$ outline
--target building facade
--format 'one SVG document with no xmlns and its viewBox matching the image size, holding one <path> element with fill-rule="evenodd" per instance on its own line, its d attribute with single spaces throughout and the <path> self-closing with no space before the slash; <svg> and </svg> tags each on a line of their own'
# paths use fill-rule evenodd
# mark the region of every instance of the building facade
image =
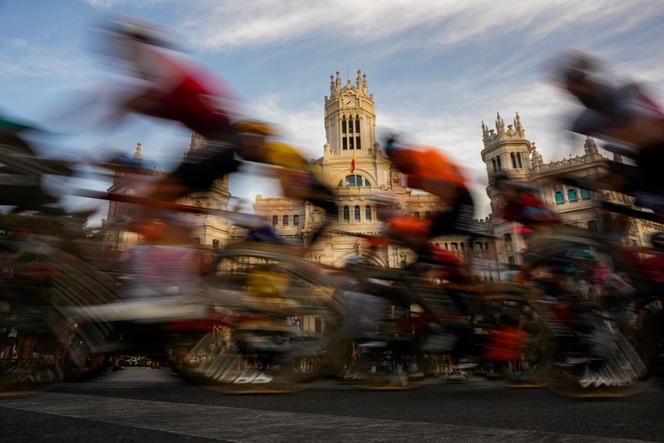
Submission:
<svg viewBox="0 0 664 443">
<path fill-rule="evenodd" d="M 481 155 L 486 167 L 488 183 L 486 190 L 491 202 L 492 212 L 489 217 L 493 230 L 497 260 L 500 264 L 517 264 L 521 262 L 521 255 L 526 245 L 514 224 L 501 220 L 496 209 L 502 203 L 493 184 L 493 179 L 497 173 L 508 173 L 513 179 L 523 181 L 535 185 L 542 200 L 558 214 L 563 223 L 595 231 L 603 229 L 597 202 L 601 199 L 624 205 L 633 205 L 633 199 L 622 194 L 606 191 L 599 193 L 573 186 L 562 185 L 550 179 L 555 176 L 566 175 L 587 179 L 592 179 L 608 173 L 607 164 L 608 158 L 601 154 L 594 140 L 587 136 L 584 145 L 584 153 L 575 157 L 545 163 L 535 144 L 525 137 L 525 130 L 517 113 L 512 123 L 506 126 L 499 113 L 495 122 L 495 129 L 490 129 L 481 122 L 483 145 Z M 644 220 L 630 219 L 624 242 L 636 246 L 648 246 L 650 234 L 662 229 L 661 225 Z M 622 161 L 619 157 L 614 156 L 613 161 Z"/>
<path fill-rule="evenodd" d="M 312 163 L 318 177 L 335 191 L 339 208 L 338 222 L 313 245 L 309 245 L 311 236 L 324 217 L 319 209 L 306 202 L 283 197 L 265 197 L 257 194 L 253 207 L 255 214 L 265 217 L 280 235 L 292 242 L 309 247 L 309 259 L 323 264 L 340 267 L 352 256 L 363 256 L 376 265 L 400 268 L 415 258 L 411 250 L 393 244 L 381 250 L 370 251 L 358 234 L 378 234 L 382 225 L 371 197 L 377 193 L 390 193 L 401 210 L 417 217 L 426 217 L 438 208 L 438 200 L 429 194 L 415 192 L 405 186 L 403 178 L 384 155 L 376 138 L 376 115 L 374 97 L 369 92 L 366 75 L 359 71 L 354 82 L 349 79 L 344 83 L 339 73 L 330 77 L 329 94 L 324 100 L 324 121 L 326 142 L 322 147 L 322 156 Z M 518 113 L 510 125 L 497 113 L 494 129 L 481 123 L 483 147 L 480 154 L 486 167 L 488 183 L 486 190 L 491 202 L 492 212 L 486 219 L 476 220 L 475 229 L 487 236 L 469 243 L 468 238 L 457 236 L 442 237 L 434 240 L 473 266 L 475 273 L 485 280 L 500 279 L 500 272 L 511 264 L 519 264 L 525 244 L 512 223 L 501 220 L 496 209 L 502 203 L 492 181 L 498 172 L 507 172 L 515 179 L 538 185 L 542 199 L 558 213 L 565 223 L 595 230 L 602 229 L 596 206 L 598 198 L 608 198 L 618 203 L 632 204 L 628 197 L 615 193 L 597 194 L 584 189 L 552 184 L 547 180 L 550 176 L 564 173 L 589 178 L 605 173 L 607 158 L 600 153 L 594 141 L 589 138 L 585 140 L 584 154 L 576 157 L 545 163 L 533 142 L 526 138 L 524 126 Z M 245 231 L 229 224 L 224 218 L 210 215 L 187 215 L 193 227 L 193 242 L 205 247 L 221 248 L 230 241 L 240 240 Z M 227 179 L 217 181 L 209 192 L 192 194 L 181 200 L 182 203 L 216 209 L 228 209 L 230 196 Z M 647 246 L 650 233 L 662 229 L 661 225 L 634 219 L 630 221 L 627 243 Z M 139 240 L 135 234 L 109 234 L 109 244 L 116 249 L 123 249 Z M 118 220 L 128 217 L 115 202 L 111 204 L 105 226 L 110 229 Z M 118 192 L 133 192 L 121 178 L 109 189 Z M 190 150 L 195 150 L 204 142 L 199 135 L 193 134 Z"/>
</svg>

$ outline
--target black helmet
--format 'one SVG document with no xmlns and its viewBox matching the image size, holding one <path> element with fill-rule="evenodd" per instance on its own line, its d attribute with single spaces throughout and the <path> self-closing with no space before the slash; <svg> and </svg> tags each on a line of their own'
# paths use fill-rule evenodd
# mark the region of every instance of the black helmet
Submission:
<svg viewBox="0 0 664 443">
<path fill-rule="evenodd" d="M 394 133 L 392 133 L 387 136 L 383 145 L 383 151 L 386 157 L 390 158 L 396 150 L 403 148 L 402 144 L 400 142 L 398 135 Z"/>
<path fill-rule="evenodd" d="M 562 55 L 556 64 L 554 78 L 558 82 L 567 87 L 586 83 L 595 79 L 600 69 L 600 63 L 598 59 L 591 55 L 580 51 L 573 51 Z"/>
</svg>

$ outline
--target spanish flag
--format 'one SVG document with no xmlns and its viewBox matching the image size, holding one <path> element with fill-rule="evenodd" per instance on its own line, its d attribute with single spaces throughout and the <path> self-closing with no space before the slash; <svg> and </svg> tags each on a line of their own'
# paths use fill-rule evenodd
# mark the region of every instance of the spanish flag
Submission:
<svg viewBox="0 0 664 443">
<path fill-rule="evenodd" d="M 355 171 L 356 165 L 355 152 L 353 152 L 350 168 L 350 173 L 352 173 Z"/>
</svg>

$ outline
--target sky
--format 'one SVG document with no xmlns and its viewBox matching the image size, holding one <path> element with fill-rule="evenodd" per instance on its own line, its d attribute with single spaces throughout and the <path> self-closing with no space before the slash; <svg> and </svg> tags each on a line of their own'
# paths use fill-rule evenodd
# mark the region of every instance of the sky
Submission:
<svg viewBox="0 0 664 443">
<path fill-rule="evenodd" d="M 552 84 L 546 70 L 557 53 L 574 48 L 602 57 L 616 79 L 641 80 L 658 100 L 664 100 L 664 9 L 659 1 L 615 0 L 572 1 L 388 0 L 359 2 L 352 0 L 84 0 L 0 0 L 0 111 L 31 121 L 54 132 L 38 141 L 42 149 L 62 155 L 97 158 L 116 148 L 131 154 L 137 141 L 143 144 L 143 155 L 164 169 L 172 168 L 187 148 L 191 133 L 175 124 L 136 117 L 114 131 L 102 131 L 86 123 L 94 120 L 95 109 L 84 106 L 82 96 L 112 97 L 121 81 L 99 55 L 93 26 L 109 13 L 120 13 L 166 26 L 179 47 L 232 87 L 240 99 L 244 115 L 278 124 L 284 140 L 302 149 L 310 158 L 321 157 L 324 140 L 323 112 L 324 96 L 329 94 L 329 76 L 338 71 L 354 80 L 358 68 L 367 73 L 369 92 L 374 94 L 378 130 L 392 129 L 407 134 L 412 141 L 440 148 L 463 165 L 472 183 L 480 218 L 489 212 L 485 167 L 481 160 L 481 120 L 492 127 L 498 111 L 508 124 L 519 111 L 528 138 L 536 143 L 546 162 L 582 153 L 583 140 L 571 137 L 562 129 L 576 108 Z M 242 173 L 231 180 L 231 192 L 249 200 L 256 194 L 276 195 L 279 189 L 268 180 L 259 180 Z M 79 110 L 77 125 L 69 116 Z M 105 183 L 87 183 L 94 187 L 105 187 Z"/>
</svg>

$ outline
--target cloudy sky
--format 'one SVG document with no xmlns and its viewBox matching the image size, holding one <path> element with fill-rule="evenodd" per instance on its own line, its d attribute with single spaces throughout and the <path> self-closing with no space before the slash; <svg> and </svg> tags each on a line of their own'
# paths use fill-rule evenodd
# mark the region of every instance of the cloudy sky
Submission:
<svg viewBox="0 0 664 443">
<path fill-rule="evenodd" d="M 630 77 L 646 82 L 656 97 L 663 100 L 664 86 L 664 9 L 659 1 L 602 0 L 584 1 L 382 0 L 360 2 L 348 0 L 315 1 L 311 0 L 52 0 L 0 0 L 0 109 L 54 129 L 63 123 L 63 113 L 74 105 L 81 93 L 109 94 L 114 90 L 108 68 L 94 52 L 94 35 L 90 28 L 108 12 L 121 13 L 168 26 L 181 48 L 231 85 L 241 99 L 244 113 L 281 125 L 285 139 L 304 149 L 311 157 L 321 156 L 324 141 L 323 98 L 329 91 L 329 75 L 338 70 L 354 78 L 358 67 L 367 73 L 370 92 L 375 95 L 378 127 L 396 129 L 411 135 L 416 141 L 444 149 L 466 167 L 481 204 L 478 216 L 486 215 L 488 208 L 483 192 L 485 173 L 480 157 L 482 120 L 492 125 L 497 111 L 508 121 L 519 111 L 528 137 L 537 143 L 546 161 L 580 153 L 583 140 L 573 140 L 562 131 L 564 118 L 575 108 L 550 85 L 545 74 L 547 63 L 560 50 L 578 48 L 605 58 L 617 77 Z M 145 156 L 157 161 L 162 168 L 170 168 L 187 147 L 190 133 L 173 125 L 137 118 L 110 134 L 82 128 L 63 130 L 49 140 L 49 148 L 92 157 L 113 147 L 131 152 L 136 142 L 143 142 Z M 233 192 L 249 199 L 256 193 L 273 194 L 275 187 L 239 176 L 233 182 Z"/>
</svg>

